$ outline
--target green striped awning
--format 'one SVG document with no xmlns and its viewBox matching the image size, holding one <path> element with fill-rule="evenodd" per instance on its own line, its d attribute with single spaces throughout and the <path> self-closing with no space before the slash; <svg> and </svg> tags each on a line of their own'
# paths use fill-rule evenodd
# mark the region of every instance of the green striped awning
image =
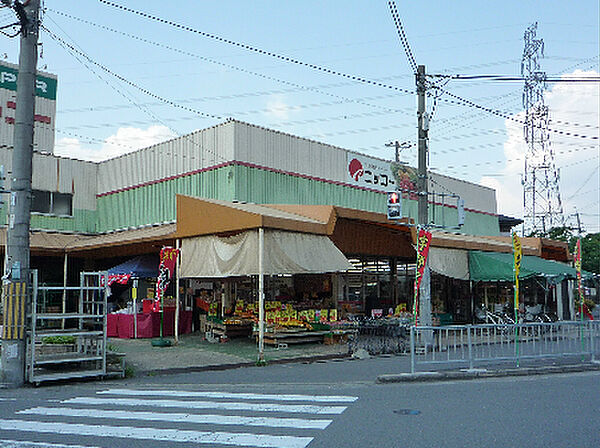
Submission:
<svg viewBox="0 0 600 448">
<path fill-rule="evenodd" d="M 513 260 L 513 253 L 503 253 L 476 251 L 469 251 L 469 267 L 470 279 L 474 281 L 514 281 Z M 524 279 L 534 277 L 544 277 L 548 279 L 553 283 L 559 282 L 566 278 L 571 279 L 576 278 L 576 272 L 575 268 L 565 264 L 550 260 L 546 260 L 535 256 L 523 256 L 522 258 L 519 278 Z"/>
</svg>

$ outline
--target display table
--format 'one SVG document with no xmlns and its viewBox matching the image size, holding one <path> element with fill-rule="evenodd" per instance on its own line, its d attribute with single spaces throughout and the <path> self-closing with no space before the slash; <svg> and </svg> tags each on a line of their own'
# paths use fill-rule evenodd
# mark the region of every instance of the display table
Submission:
<svg viewBox="0 0 600 448">
<path fill-rule="evenodd" d="M 134 338 L 134 314 L 111 313 L 107 315 L 107 337 L 126 338 Z M 161 313 L 155 312 L 150 313 L 137 313 L 137 338 L 152 338 L 160 336 L 160 329 Z M 191 333 L 192 311 L 180 311 L 179 328 L 179 334 L 186 334 Z M 174 336 L 174 321 L 175 311 L 164 310 L 163 332 L 163 336 Z"/>
<path fill-rule="evenodd" d="M 313 343 L 315 342 L 323 344 L 325 335 L 330 334 L 330 331 L 282 331 L 280 332 L 265 332 L 264 337 L 264 343 L 270 345 L 290 344 Z M 258 333 L 254 332 L 254 333 L 258 340 Z"/>
<path fill-rule="evenodd" d="M 209 332 L 216 336 L 227 338 L 229 339 L 239 337 L 247 337 L 251 335 L 253 326 L 253 322 L 244 320 L 237 323 L 233 323 L 221 322 L 208 319 L 203 314 L 200 318 L 200 327 L 202 332 L 205 333 Z"/>
</svg>

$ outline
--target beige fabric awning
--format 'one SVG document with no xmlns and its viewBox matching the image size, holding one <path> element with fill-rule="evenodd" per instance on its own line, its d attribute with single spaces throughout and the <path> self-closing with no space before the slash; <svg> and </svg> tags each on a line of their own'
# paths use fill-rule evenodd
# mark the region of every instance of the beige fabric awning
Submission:
<svg viewBox="0 0 600 448">
<path fill-rule="evenodd" d="M 452 278 L 463 280 L 469 280 L 468 250 L 453 249 L 434 247 L 430 247 L 428 257 L 430 267 L 433 272 Z"/>
<path fill-rule="evenodd" d="M 255 275 L 259 275 L 258 256 L 258 230 L 249 230 L 230 237 L 221 237 L 210 235 L 183 239 L 181 245 L 181 278 L 217 278 L 221 277 Z M 264 274 L 268 275 L 283 274 L 316 273 L 343 271 L 353 267 L 342 253 L 327 236 L 269 229 L 265 229 L 264 238 Z"/>
</svg>

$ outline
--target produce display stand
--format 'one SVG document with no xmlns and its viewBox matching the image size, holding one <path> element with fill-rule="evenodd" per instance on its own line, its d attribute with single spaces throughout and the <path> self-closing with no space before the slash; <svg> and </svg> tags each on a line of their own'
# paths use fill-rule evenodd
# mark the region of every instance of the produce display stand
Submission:
<svg viewBox="0 0 600 448">
<path fill-rule="evenodd" d="M 37 384 L 48 381 L 99 376 L 106 376 L 106 313 L 107 305 L 106 282 L 109 275 L 105 272 L 85 272 L 80 274 L 80 286 L 76 287 L 54 286 L 38 286 L 37 271 L 32 271 L 33 292 L 31 314 L 31 327 L 27 335 L 27 378 L 30 383 Z M 52 309 L 47 304 L 60 301 L 67 293 L 71 302 L 75 302 L 76 311 L 64 312 L 48 312 Z"/>
<path fill-rule="evenodd" d="M 247 337 L 252 334 L 253 322 L 246 320 L 230 319 L 220 320 L 212 318 L 208 318 L 204 315 L 200 317 L 200 325 L 201 331 L 205 334 L 209 333 L 214 337 L 220 337 L 226 339 L 230 339 L 240 337 Z"/>
<path fill-rule="evenodd" d="M 265 344 L 278 346 L 282 344 L 320 343 L 324 343 L 324 337 L 331 332 L 327 330 L 319 331 L 296 331 L 292 330 L 282 331 L 271 331 L 266 330 L 264 340 Z"/>
</svg>

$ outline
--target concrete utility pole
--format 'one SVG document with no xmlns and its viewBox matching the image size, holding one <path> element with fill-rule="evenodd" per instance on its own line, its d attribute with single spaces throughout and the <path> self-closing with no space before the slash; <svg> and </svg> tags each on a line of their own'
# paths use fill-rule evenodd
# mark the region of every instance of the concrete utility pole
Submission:
<svg viewBox="0 0 600 448">
<path fill-rule="evenodd" d="M 407 149 L 411 147 L 412 143 L 408 142 L 408 141 L 400 143 L 400 142 L 396 140 L 396 141 L 388 143 L 385 144 L 386 147 L 394 147 L 395 149 L 395 161 L 396 163 L 400 163 L 400 151 L 403 149 Z"/>
<path fill-rule="evenodd" d="M 418 108 L 417 112 L 418 124 L 418 177 L 417 181 L 418 197 L 418 223 L 419 227 L 427 227 L 429 223 L 428 220 L 428 174 L 427 170 L 429 121 L 426 109 L 426 89 L 425 66 L 420 64 L 417 69 L 416 79 L 416 83 L 418 99 Z M 432 322 L 430 288 L 430 276 L 429 261 L 427 259 L 421 282 L 419 294 L 420 311 L 419 313 L 421 326 L 430 326 Z"/>
<path fill-rule="evenodd" d="M 6 266 L 8 284 L 4 285 L 5 291 L 3 295 L 4 309 L 4 319 L 2 357 L 2 382 L 11 387 L 19 387 L 25 383 L 25 349 L 26 333 L 25 329 L 27 309 L 31 307 L 30 293 L 30 222 L 34 120 L 39 14 L 40 0 L 29 0 L 25 2 L 15 2 L 11 5 L 18 13 L 21 25 L 19 67 L 17 83 L 17 91 L 11 185 Z"/>
</svg>

